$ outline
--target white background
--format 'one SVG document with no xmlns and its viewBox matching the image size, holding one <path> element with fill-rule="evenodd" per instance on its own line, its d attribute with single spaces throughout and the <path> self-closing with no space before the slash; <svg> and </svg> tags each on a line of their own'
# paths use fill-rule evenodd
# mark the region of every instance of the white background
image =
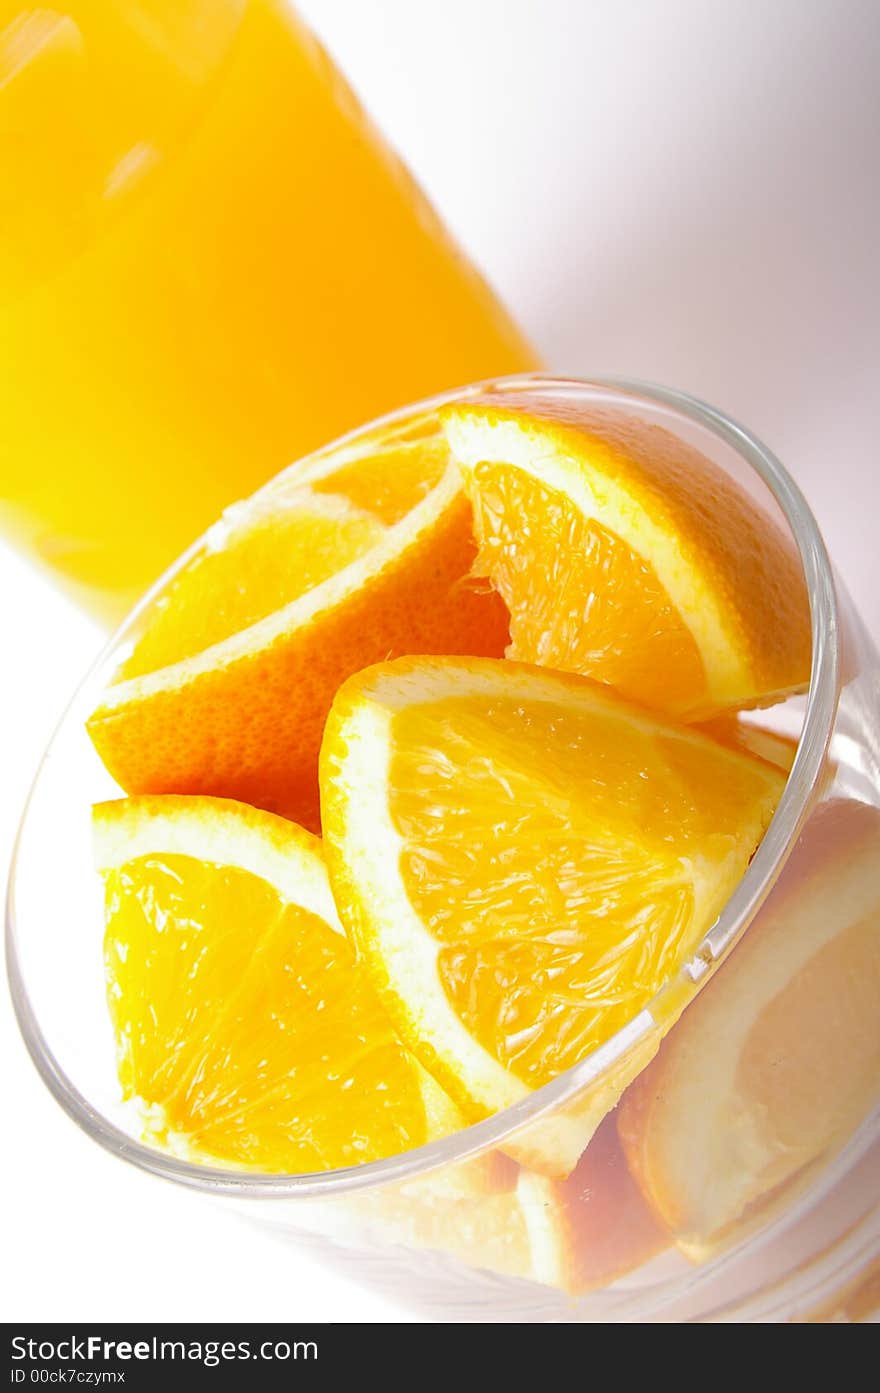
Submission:
<svg viewBox="0 0 880 1393">
<path fill-rule="evenodd" d="M 880 314 L 880 2 L 874 0 L 382 0 L 303 0 L 301 5 L 457 232 L 555 368 L 577 374 L 626 374 L 680 386 L 729 410 L 767 440 L 806 490 L 837 560 L 874 632 L 880 632 L 880 570 L 878 566 Z M 4 1319 L 406 1319 L 377 1295 L 329 1274 L 275 1240 L 184 1192 L 128 1170 L 81 1135 L 51 1101 L 26 1058 L 5 996 L 0 1003 L 3 1110 L 2 1180 L 3 1314 Z M 0 544 L 0 867 L 4 866 L 30 774 L 64 698 L 100 641 L 97 631 Z"/>
</svg>

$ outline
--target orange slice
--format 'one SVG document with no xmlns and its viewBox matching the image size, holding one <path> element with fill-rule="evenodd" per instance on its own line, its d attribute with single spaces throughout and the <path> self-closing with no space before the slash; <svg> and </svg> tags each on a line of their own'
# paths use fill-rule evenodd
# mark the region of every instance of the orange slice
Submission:
<svg viewBox="0 0 880 1393">
<path fill-rule="evenodd" d="M 687 727 L 673 727 L 583 679 L 491 659 L 422 658 L 379 665 L 347 681 L 329 715 L 321 756 L 321 789 L 326 851 L 337 906 L 404 1040 L 472 1120 L 516 1102 L 592 1052 L 639 1012 L 712 923 L 742 874 L 772 814 L 784 779 L 773 767 L 727 749 Z M 528 1164 L 565 1176 L 627 1079 L 622 1077 L 585 1101 L 573 1120 L 560 1116 L 529 1130 Z"/>
<path fill-rule="evenodd" d="M 318 839 L 278 817 L 229 801 L 203 797 L 148 796 L 97 805 L 94 816 L 97 863 L 106 883 L 105 959 L 108 1002 L 117 1043 L 119 1076 L 125 1097 L 134 1102 L 147 1137 L 190 1158 L 272 1172 L 307 1172 L 367 1162 L 420 1145 L 461 1125 L 461 1118 L 435 1083 L 398 1043 L 373 987 L 355 963 L 354 952 L 339 927 Z"/>
<path fill-rule="evenodd" d="M 526 411 L 492 395 L 444 408 L 445 431 L 474 505 L 480 550 L 475 573 L 490 577 L 512 614 L 510 657 L 591 676 L 648 705 L 689 720 L 703 718 L 726 708 L 769 703 L 808 684 L 810 661 L 810 627 L 806 590 L 794 549 L 767 515 L 718 467 L 665 429 L 545 399 L 531 399 Z"/>
<path fill-rule="evenodd" d="M 127 792 L 203 793 L 233 797 L 317 826 L 317 758 L 325 716 L 338 685 L 351 673 L 376 660 L 407 652 L 502 654 L 507 638 L 506 612 L 497 594 L 481 593 L 467 580 L 475 556 L 470 507 L 434 422 L 420 418 L 295 466 L 249 501 L 230 510 L 148 610 L 140 638 L 88 723 L 90 734 L 109 771 Z"/>
<path fill-rule="evenodd" d="M 613 1117 L 602 1122 L 569 1179 L 557 1182 L 514 1166 L 493 1194 L 479 1198 L 449 1198 L 407 1185 L 356 1199 L 353 1209 L 362 1222 L 375 1226 L 378 1239 L 444 1252 L 469 1266 L 554 1287 L 574 1295 L 606 1285 L 649 1260 L 669 1245 L 669 1238 L 648 1209 L 630 1175 L 619 1145 Z"/>
<path fill-rule="evenodd" d="M 650 1203 L 689 1254 L 699 1259 L 742 1232 L 743 1223 L 764 1219 L 763 1204 L 791 1182 L 808 1177 L 814 1164 L 846 1139 L 880 1097 L 880 810 L 837 799 L 815 814 L 789 861 L 781 881 L 739 946 L 682 1016 L 652 1064 L 626 1093 L 619 1112 L 621 1134 L 632 1169 Z"/>
</svg>

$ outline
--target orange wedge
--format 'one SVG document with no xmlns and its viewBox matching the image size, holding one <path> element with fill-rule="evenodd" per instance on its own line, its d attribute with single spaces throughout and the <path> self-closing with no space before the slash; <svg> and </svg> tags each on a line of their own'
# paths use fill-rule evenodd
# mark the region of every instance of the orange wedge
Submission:
<svg viewBox="0 0 880 1393">
<path fill-rule="evenodd" d="M 767 704 L 807 685 L 810 665 L 810 624 L 805 586 L 794 548 L 771 520 L 721 469 L 675 436 L 658 427 L 546 399 L 530 398 L 527 409 L 509 405 L 509 397 L 490 395 L 444 408 L 445 431 L 473 502 L 480 549 L 475 574 L 489 577 L 510 608 L 512 658 L 592 676 L 635 700 L 687 720 L 701 719 L 728 708 Z"/>
<path fill-rule="evenodd" d="M 557 1182 L 512 1165 L 494 1193 L 480 1198 L 445 1198 L 422 1187 L 417 1194 L 410 1186 L 387 1189 L 357 1200 L 353 1207 L 361 1219 L 375 1223 L 380 1239 L 443 1252 L 469 1266 L 544 1284 L 575 1295 L 606 1285 L 649 1260 L 669 1245 L 669 1237 L 649 1211 L 629 1173 L 619 1145 L 613 1118 L 607 1118 L 600 1126 L 569 1179 Z"/>
<path fill-rule="evenodd" d="M 787 865 L 783 878 L 739 946 L 682 1016 L 652 1064 L 627 1092 L 619 1110 L 620 1131 L 631 1167 L 648 1201 L 688 1253 L 699 1259 L 741 1234 L 745 1223 L 764 1218 L 763 1207 L 792 1182 L 808 1178 L 815 1163 L 845 1140 L 880 1097 L 880 810 L 856 803 L 833 801 L 813 817 Z"/>
<path fill-rule="evenodd" d="M 435 1083 L 398 1043 L 373 987 L 355 963 L 353 950 L 339 927 L 318 839 L 278 817 L 229 801 L 204 797 L 148 796 L 98 805 L 94 812 L 96 860 L 106 885 L 105 959 L 108 1002 L 117 1043 L 119 1076 L 125 1097 L 139 1110 L 145 1136 L 192 1159 L 273 1172 L 317 1171 L 369 1161 L 420 1145 L 461 1125 L 461 1117 Z"/>
<path fill-rule="evenodd" d="M 403 1039 L 473 1121 L 517 1101 L 591 1053 L 639 1012 L 713 922 L 744 870 L 772 814 L 784 778 L 772 766 L 725 748 L 687 727 L 673 727 L 589 681 L 511 663 L 477 659 L 421 658 L 381 664 L 348 680 L 331 707 L 322 748 L 320 777 L 326 852 L 336 903 Z M 559 1116 L 530 1129 L 523 1161 L 552 1175 L 566 1175 L 628 1079 L 624 1074 L 579 1105 L 576 1117 Z"/>
<path fill-rule="evenodd" d="M 351 673 L 373 661 L 406 652 L 502 654 L 507 638 L 506 614 L 498 595 L 478 591 L 467 579 L 475 556 L 470 507 L 434 422 L 420 418 L 297 465 L 249 501 L 230 509 L 147 612 L 142 634 L 88 723 L 93 742 L 110 772 L 127 792 L 203 793 L 233 797 L 317 826 L 317 758 L 325 716 L 338 685 Z"/>
</svg>

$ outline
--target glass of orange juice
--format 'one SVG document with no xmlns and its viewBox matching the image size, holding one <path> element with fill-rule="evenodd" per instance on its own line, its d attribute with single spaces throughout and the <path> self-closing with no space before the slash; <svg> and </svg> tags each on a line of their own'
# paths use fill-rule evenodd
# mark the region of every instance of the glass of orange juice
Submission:
<svg viewBox="0 0 880 1393">
<path fill-rule="evenodd" d="M 221 509 L 309 450 L 375 414 L 459 382 L 538 366 L 532 350 L 480 276 L 458 249 L 404 166 L 380 136 L 326 53 L 284 0 L 58 0 L 57 8 L 0 2 L 0 525 L 96 614 L 113 621 Z"/>
</svg>

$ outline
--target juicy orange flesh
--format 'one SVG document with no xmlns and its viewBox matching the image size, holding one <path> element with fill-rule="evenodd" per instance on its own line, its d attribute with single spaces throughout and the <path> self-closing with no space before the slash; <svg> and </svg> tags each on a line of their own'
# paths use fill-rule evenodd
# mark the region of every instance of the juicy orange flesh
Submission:
<svg viewBox="0 0 880 1393">
<path fill-rule="evenodd" d="M 163 854 L 138 858 L 107 874 L 105 954 L 108 1000 L 118 1047 L 119 1076 L 126 1096 L 162 1106 L 164 1133 L 183 1134 L 200 1155 L 271 1171 L 301 1172 L 349 1165 L 394 1154 L 425 1142 L 427 1129 L 424 1107 L 412 1065 L 397 1042 L 347 940 L 309 911 L 284 901 L 272 886 L 249 872 L 179 855 Z"/>
<path fill-rule="evenodd" d="M 398 442 L 345 465 L 311 484 L 315 492 L 342 495 L 357 507 L 372 513 L 386 525 L 392 525 L 402 519 L 413 507 L 420 503 L 440 480 L 449 462 L 448 448 L 441 437 Z"/>
<path fill-rule="evenodd" d="M 566 496 L 512 466 L 488 462 L 477 465 L 470 490 L 480 548 L 474 572 L 490 577 L 511 611 L 509 657 L 594 677 L 642 704 L 670 710 L 706 691 L 705 671 L 698 647 L 651 566 L 610 530 L 594 519 L 587 519 Z"/>
<path fill-rule="evenodd" d="M 431 935 L 440 943 L 438 970 L 449 1001 L 472 1035 L 503 1065 L 532 1087 L 540 1085 L 585 1056 L 633 1017 L 674 971 L 683 954 L 704 933 L 740 875 L 754 846 L 744 846 L 743 829 L 772 798 L 766 771 L 704 744 L 548 702 L 522 704 L 512 697 L 460 697 L 403 708 L 393 718 L 389 795 L 391 815 L 402 838 L 401 870 L 408 897 Z M 716 878 L 697 910 L 694 891 L 694 864 Z"/>
<path fill-rule="evenodd" d="M 880 956 L 877 951 L 877 919 L 876 912 L 845 927 L 794 976 L 752 1026 L 737 1065 L 736 1083 L 739 1094 L 749 1100 L 784 1154 L 809 1152 L 810 1139 L 836 1131 L 844 1135 L 853 1113 L 853 1100 L 862 1096 L 866 1077 L 880 1077 L 880 1034 L 877 1027 L 876 1003 L 880 997 Z"/>
<path fill-rule="evenodd" d="M 248 627 L 302 595 L 360 557 L 380 538 L 383 529 L 376 518 L 347 508 L 341 499 L 337 510 L 323 512 L 304 494 L 294 498 L 289 509 L 270 511 L 225 538 L 222 547 L 200 552 L 152 607 L 149 626 L 119 675 L 126 680 L 190 657 Z"/>
</svg>

